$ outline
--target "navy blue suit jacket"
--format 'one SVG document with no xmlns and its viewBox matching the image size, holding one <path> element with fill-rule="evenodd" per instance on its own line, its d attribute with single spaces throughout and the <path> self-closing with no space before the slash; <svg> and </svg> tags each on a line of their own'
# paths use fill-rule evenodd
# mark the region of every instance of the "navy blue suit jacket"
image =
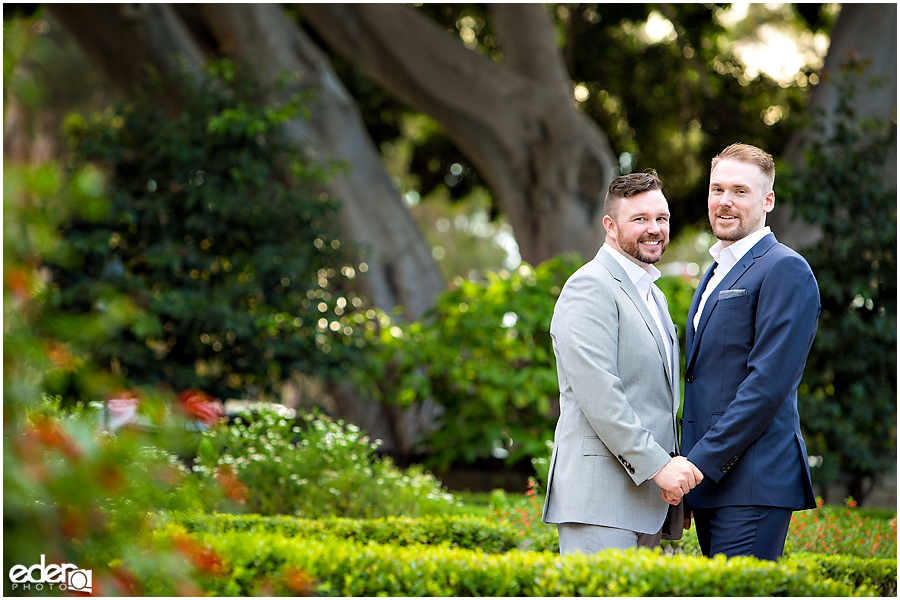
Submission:
<svg viewBox="0 0 900 600">
<path fill-rule="evenodd" d="M 816 507 L 810 476 L 806 447 L 801 434 L 797 401 L 797 390 L 816 331 L 820 308 L 818 285 L 806 260 L 769 234 L 744 255 L 710 295 L 695 333 L 692 323 L 698 304 L 715 265 L 708 270 L 696 291 L 688 315 L 686 339 L 682 453 L 701 470 L 705 479 L 684 498 L 693 509 L 746 505 L 774 506 L 798 510 Z"/>
</svg>

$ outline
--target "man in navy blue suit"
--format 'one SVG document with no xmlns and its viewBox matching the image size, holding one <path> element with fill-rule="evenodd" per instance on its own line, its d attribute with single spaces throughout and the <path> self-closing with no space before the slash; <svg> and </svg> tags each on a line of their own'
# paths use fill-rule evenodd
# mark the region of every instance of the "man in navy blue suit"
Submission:
<svg viewBox="0 0 900 600">
<path fill-rule="evenodd" d="M 682 452 L 704 475 L 702 482 L 685 497 L 695 521 L 702 554 L 749 555 L 774 561 L 782 555 L 792 511 L 816 508 L 797 404 L 797 390 L 816 331 L 820 308 L 818 286 L 808 263 L 797 253 L 777 241 L 764 221 L 774 207 L 774 163 L 771 155 L 753 145 L 732 144 L 712 160 L 708 201 L 709 220 L 718 242 L 709 250 L 716 261 L 702 279 L 688 310 Z"/>
</svg>

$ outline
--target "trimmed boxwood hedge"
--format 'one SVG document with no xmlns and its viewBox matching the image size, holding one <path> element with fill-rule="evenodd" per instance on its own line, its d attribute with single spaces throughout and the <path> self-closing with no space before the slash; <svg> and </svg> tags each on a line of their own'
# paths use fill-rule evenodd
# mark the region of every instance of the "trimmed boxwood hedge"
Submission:
<svg viewBox="0 0 900 600">
<path fill-rule="evenodd" d="M 505 596 L 528 595 L 716 595 L 896 595 L 896 561 L 803 553 L 792 554 L 775 563 L 740 557 L 725 561 L 723 557 L 665 556 L 658 551 L 637 550 L 614 551 L 593 557 L 560 557 L 552 552 L 526 552 L 516 549 L 522 540 L 513 526 L 480 517 L 454 516 L 419 519 L 395 517 L 371 520 L 333 519 L 311 520 L 292 517 L 181 514 L 166 530 L 170 536 L 187 531 L 222 558 L 225 570 L 205 576 L 204 589 L 209 593 L 229 595 L 291 593 L 312 593 L 328 595 L 458 595 Z"/>
<path fill-rule="evenodd" d="M 338 538 L 366 543 L 371 542 L 401 546 L 416 544 L 436 545 L 445 544 L 468 549 L 478 548 L 489 553 L 503 553 L 516 548 L 525 549 L 515 527 L 507 523 L 492 521 L 482 517 L 464 516 L 438 516 L 426 518 L 388 517 L 367 520 L 344 518 L 306 519 L 289 516 L 276 516 L 213 514 L 197 514 L 175 514 L 175 520 L 185 526 L 188 531 L 216 533 L 239 532 L 268 532 L 279 533 L 286 537 L 300 537 L 318 539 Z"/>
<path fill-rule="evenodd" d="M 711 559 L 689 556 L 668 557 L 647 549 L 612 550 L 596 555 L 561 556 L 552 553 L 512 550 L 502 555 L 453 547 L 415 544 L 406 547 L 342 540 L 287 537 L 277 532 L 234 532 L 193 534 L 220 567 L 199 576 L 199 583 L 208 594 L 229 596 L 290 593 L 314 594 L 330 596 L 788 596 L 842 596 L 875 595 L 876 591 L 871 585 L 854 586 L 823 577 L 821 572 L 807 562 L 777 563 L 742 557 L 726 560 L 721 556 Z M 169 526 L 162 534 L 177 536 L 176 526 Z"/>
</svg>

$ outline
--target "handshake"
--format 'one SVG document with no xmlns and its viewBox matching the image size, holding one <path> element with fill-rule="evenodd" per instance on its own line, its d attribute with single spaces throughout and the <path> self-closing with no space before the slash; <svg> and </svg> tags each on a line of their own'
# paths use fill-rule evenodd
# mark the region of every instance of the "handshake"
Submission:
<svg viewBox="0 0 900 600">
<path fill-rule="evenodd" d="M 675 456 L 651 479 L 661 488 L 662 499 L 672 505 L 677 505 L 687 493 L 703 480 L 703 474 L 695 465 L 682 456 Z"/>
</svg>

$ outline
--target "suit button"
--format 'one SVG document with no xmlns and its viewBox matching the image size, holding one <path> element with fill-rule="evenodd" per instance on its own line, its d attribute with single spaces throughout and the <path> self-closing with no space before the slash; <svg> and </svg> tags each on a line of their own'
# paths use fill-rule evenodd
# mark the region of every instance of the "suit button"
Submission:
<svg viewBox="0 0 900 600">
<path fill-rule="evenodd" d="M 725 466 L 720 469 L 720 470 L 723 474 L 728 472 L 728 468 L 729 467 Z"/>
<path fill-rule="evenodd" d="M 631 474 L 634 474 L 635 473 L 635 469 L 630 467 L 629 466 L 629 470 Z"/>
<path fill-rule="evenodd" d="M 694 382 L 695 378 L 693 375 L 690 375 L 685 378 L 686 383 L 690 383 Z"/>
</svg>

